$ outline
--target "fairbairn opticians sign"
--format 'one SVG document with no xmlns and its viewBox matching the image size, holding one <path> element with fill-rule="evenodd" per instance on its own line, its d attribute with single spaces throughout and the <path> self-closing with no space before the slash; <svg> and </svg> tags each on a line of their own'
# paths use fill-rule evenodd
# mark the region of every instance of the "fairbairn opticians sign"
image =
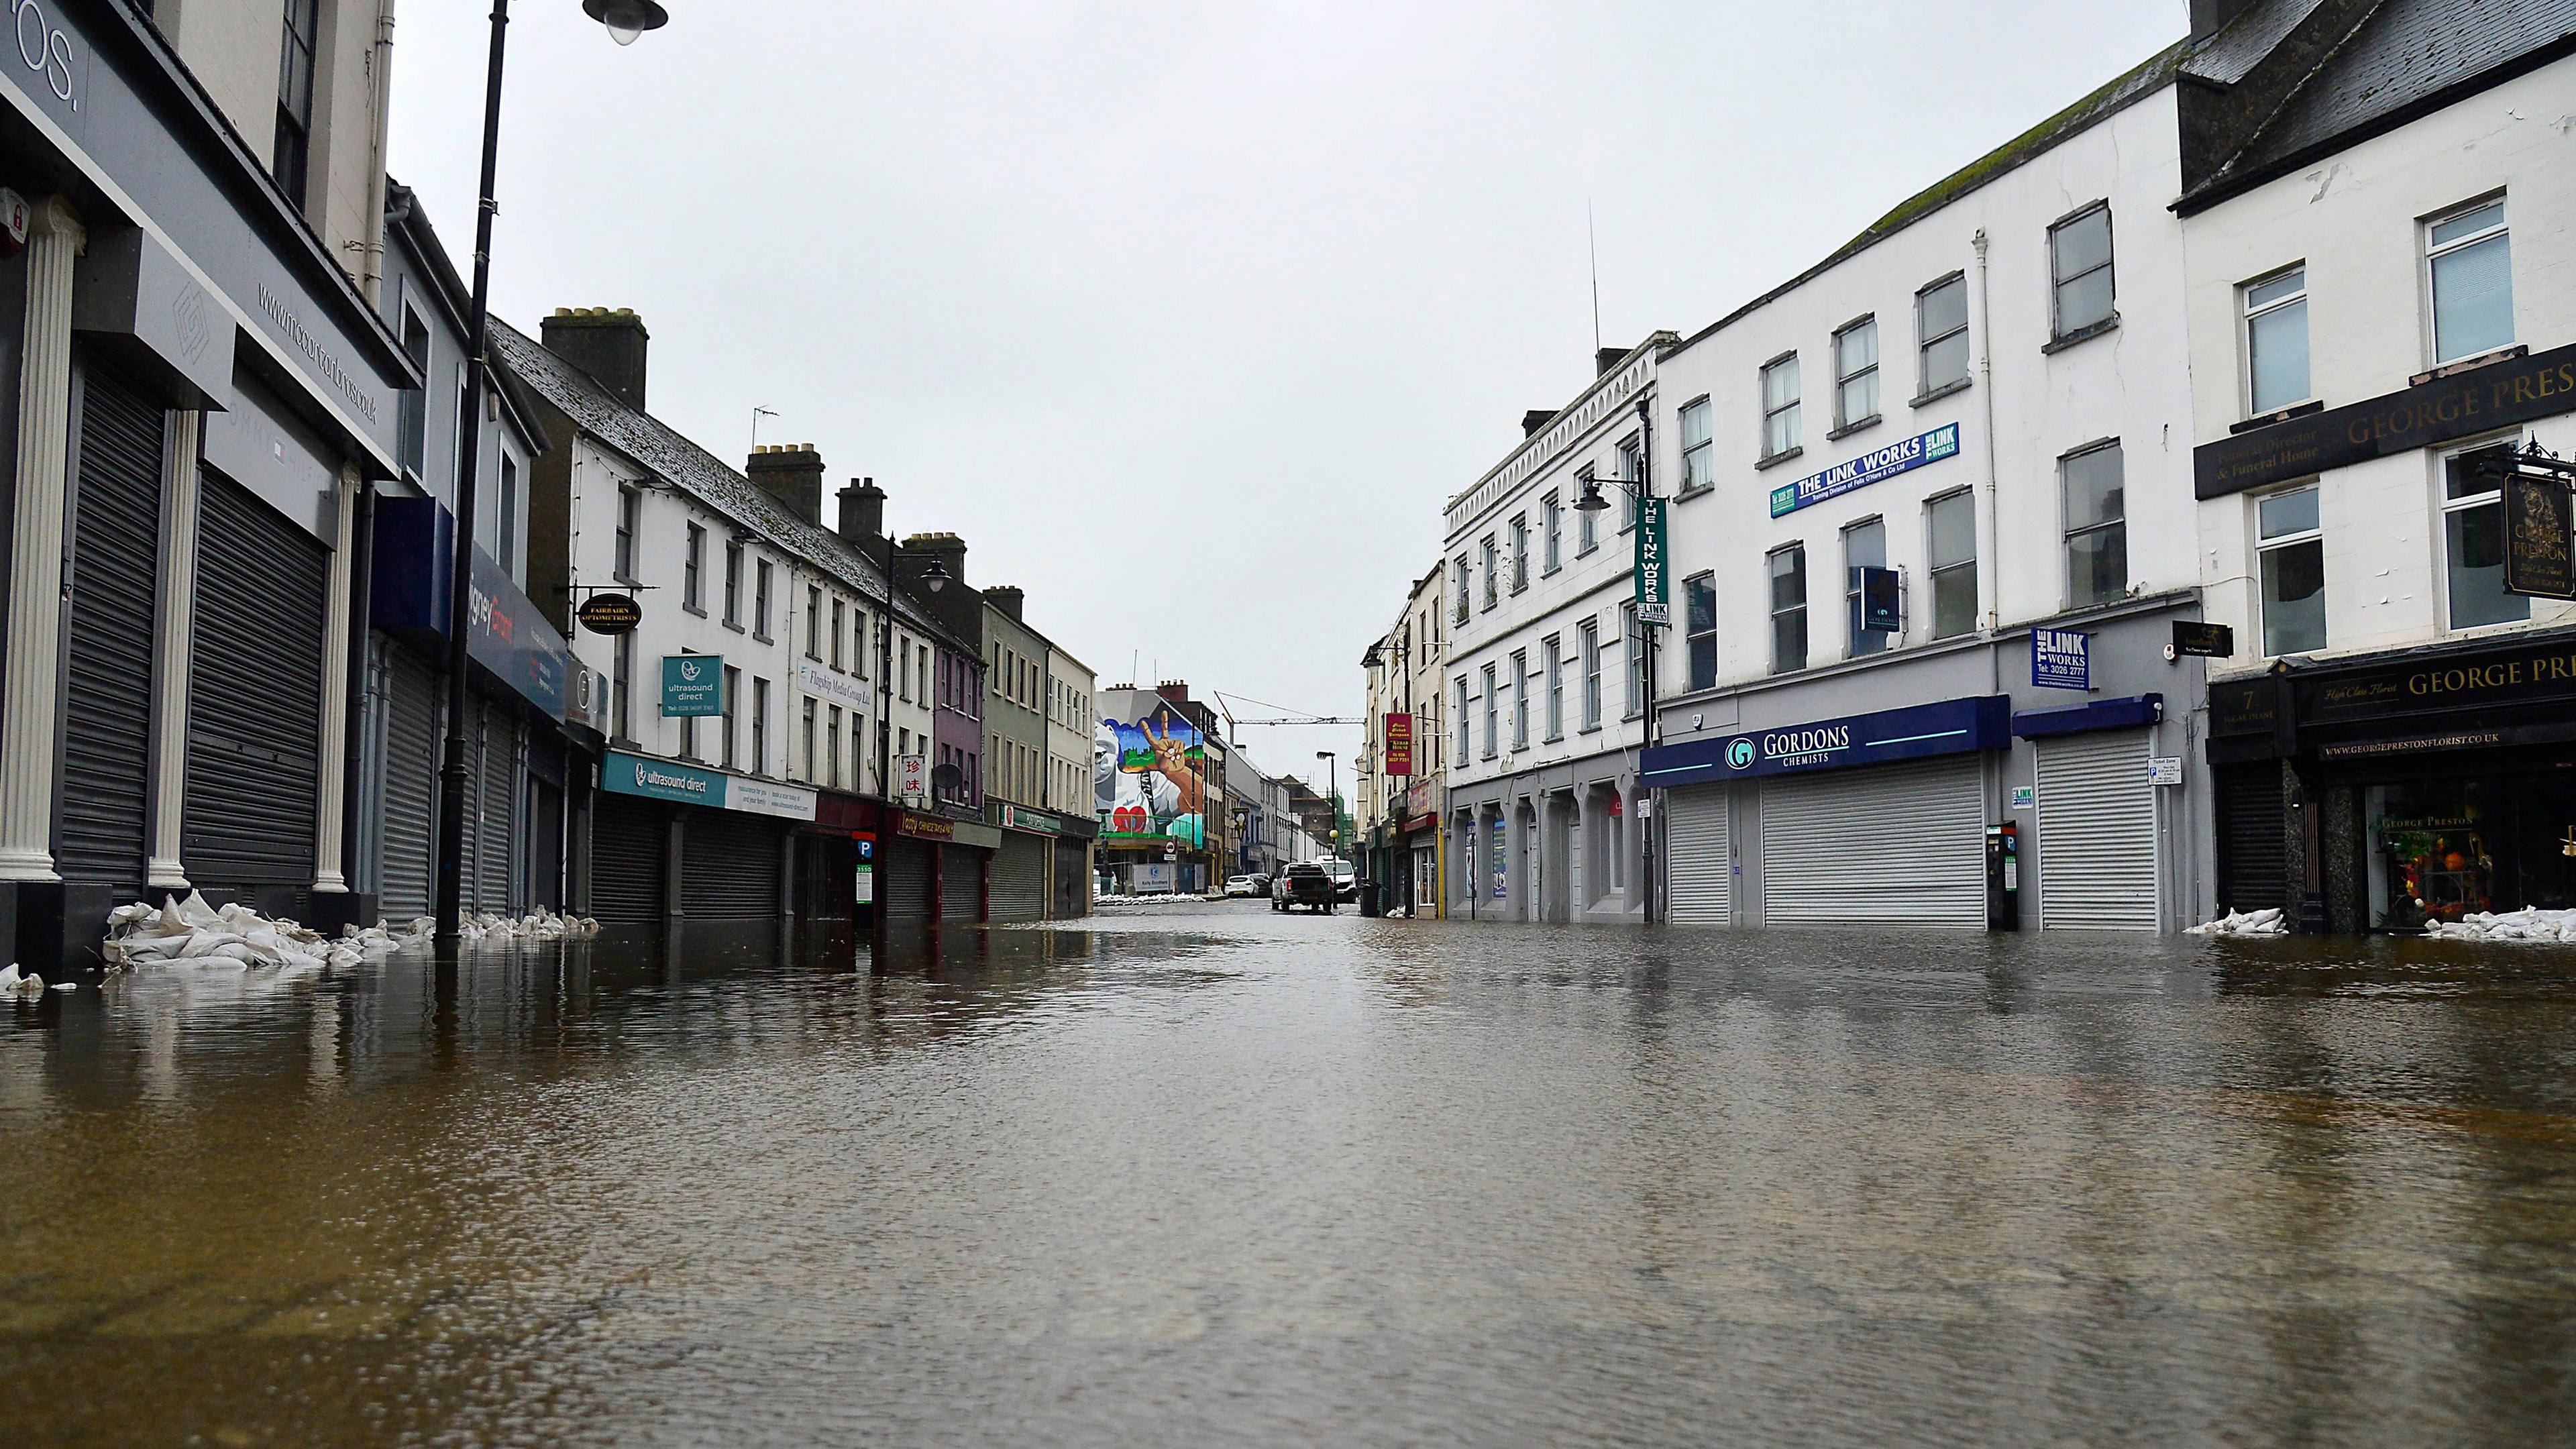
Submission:
<svg viewBox="0 0 2576 1449">
<path fill-rule="evenodd" d="M 1829 469 L 1775 488 L 1770 495 L 1770 516 L 1778 518 L 1818 502 L 1880 482 L 1917 467 L 1952 456 L 1959 449 L 1959 426 L 1954 423 L 1853 459 Z"/>
</svg>

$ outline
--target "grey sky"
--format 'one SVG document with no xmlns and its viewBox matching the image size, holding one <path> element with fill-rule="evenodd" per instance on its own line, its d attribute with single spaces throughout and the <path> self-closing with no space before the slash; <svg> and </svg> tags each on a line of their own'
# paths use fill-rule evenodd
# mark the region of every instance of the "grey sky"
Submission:
<svg viewBox="0 0 2576 1449">
<path fill-rule="evenodd" d="M 1439 552 L 1439 505 L 1513 446 L 1523 409 L 1559 404 L 1588 380 L 1592 330 L 1583 223 L 1587 196 L 1598 214 L 1602 333 L 1615 346 L 1662 326 L 1690 332 L 1804 267 L 1896 202 L 2179 37 L 2186 5 L 2016 0 L 1774 5 L 898 5 L 837 0 L 669 0 L 671 26 L 620 50 L 568 0 L 520 0 L 513 23 L 495 250 L 495 308 L 527 328 L 554 305 L 634 306 L 653 332 L 652 410 L 726 458 L 745 453 L 755 404 L 777 410 L 761 437 L 818 444 L 835 480 L 873 473 L 897 530 L 953 529 L 968 539 L 970 582 L 1025 586 L 1031 620 L 1113 683 L 1164 676 L 1319 713 L 1360 713 L 1359 655 Z M 391 169 L 421 193 L 461 265 L 469 251 L 487 5 L 421 0 L 399 11 Z M 1357 729 L 1246 730 L 1256 763 L 1322 779 L 1315 749 L 1355 750 Z"/>
</svg>

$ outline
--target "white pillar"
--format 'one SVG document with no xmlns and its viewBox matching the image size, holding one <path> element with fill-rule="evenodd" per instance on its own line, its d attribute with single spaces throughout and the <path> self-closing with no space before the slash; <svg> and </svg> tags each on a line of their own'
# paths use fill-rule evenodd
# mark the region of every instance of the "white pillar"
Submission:
<svg viewBox="0 0 2576 1449">
<path fill-rule="evenodd" d="M 0 880 L 49 881 L 58 880 L 49 851 L 57 766 L 58 695 L 69 440 L 70 329 L 75 260 L 85 246 L 85 233 L 68 201 L 50 196 L 37 203 L 30 219 L 15 471 L 16 494 L 7 623 L 9 644 L 4 686 L 0 686 Z"/>
<path fill-rule="evenodd" d="M 151 837 L 146 861 L 147 883 L 151 888 L 184 891 L 191 888 L 181 861 L 190 701 L 194 582 L 199 514 L 199 455 L 203 414 L 192 409 L 169 412 L 161 500 L 163 526 L 160 613 L 156 657 L 154 742 L 151 789 Z"/>
<path fill-rule="evenodd" d="M 313 890 L 338 893 L 348 889 L 341 868 L 344 796 L 348 787 L 347 724 L 351 611 L 350 595 L 354 573 L 354 529 L 358 490 L 366 485 L 354 465 L 343 463 L 335 496 L 335 534 L 329 577 L 324 638 L 325 660 L 321 706 L 321 773 L 318 794 L 316 868 Z"/>
</svg>

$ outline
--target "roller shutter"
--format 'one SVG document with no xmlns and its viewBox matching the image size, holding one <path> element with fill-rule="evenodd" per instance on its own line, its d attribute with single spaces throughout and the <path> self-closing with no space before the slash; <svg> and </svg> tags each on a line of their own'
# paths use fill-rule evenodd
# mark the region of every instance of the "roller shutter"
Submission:
<svg viewBox="0 0 2576 1449">
<path fill-rule="evenodd" d="M 518 722 L 509 709 L 483 701 L 475 705 L 475 733 L 469 744 L 468 815 L 466 826 L 465 892 L 470 909 L 516 915 L 519 894 L 515 889 L 523 765 Z"/>
<path fill-rule="evenodd" d="M 260 887 L 308 888 L 314 872 L 328 551 L 320 542 L 210 466 L 202 474 L 183 849 L 187 872 L 198 887 L 242 896 Z"/>
<path fill-rule="evenodd" d="M 692 920 L 772 919 L 779 915 L 784 828 L 777 818 L 734 811 L 692 809 L 685 818 L 683 836 L 682 913 Z"/>
<path fill-rule="evenodd" d="M 92 362 L 84 371 L 68 588 L 67 695 L 61 747 L 61 845 L 56 868 L 66 880 L 112 883 L 120 897 L 137 896 L 143 888 L 155 641 L 164 413 L 120 373 Z"/>
<path fill-rule="evenodd" d="M 591 856 L 591 914 L 603 922 L 661 924 L 665 915 L 667 807 L 635 797 L 602 791 L 593 795 Z"/>
<path fill-rule="evenodd" d="M 881 836 L 873 873 L 876 907 L 890 925 L 922 925 L 933 918 L 931 851 L 936 847 L 909 837 Z"/>
<path fill-rule="evenodd" d="M 1761 796 L 1762 881 L 1766 921 L 1776 925 L 1898 924 L 1981 929 L 1987 924 L 1983 858 L 1985 814 L 1980 755 L 1964 756 L 1765 782 Z"/>
<path fill-rule="evenodd" d="M 1728 924 L 1731 914 L 1731 859 L 1728 814 L 1729 787 L 1722 784 L 1673 789 L 1667 792 L 1665 841 L 1669 859 L 1669 921 L 1674 924 Z"/>
<path fill-rule="evenodd" d="M 967 846 L 945 844 L 939 847 L 942 856 L 940 917 L 946 921 L 977 921 L 983 914 L 983 852 Z"/>
<path fill-rule="evenodd" d="M 1073 839 L 1059 839 L 1052 844 L 1055 855 L 1051 917 L 1057 919 L 1075 919 L 1087 914 L 1091 870 L 1085 842 Z"/>
<path fill-rule="evenodd" d="M 2217 826 L 2217 870 L 2218 902 L 2222 909 L 2244 911 L 2291 906 L 2286 838 L 2287 826 L 2282 764 L 2275 759 L 2220 766 L 2215 773 Z"/>
<path fill-rule="evenodd" d="M 2148 777 L 2148 731 L 2130 730 L 2056 737 L 2038 741 L 2037 802 L 2040 923 L 2043 929 L 2157 930 L 2158 916 L 2154 787 Z"/>
<path fill-rule="evenodd" d="M 392 647 L 387 652 L 381 891 L 385 918 L 400 924 L 432 912 L 434 809 L 440 739 L 439 674 L 404 648 Z"/>
<path fill-rule="evenodd" d="M 1045 913 L 1048 840 L 1027 834 L 1007 833 L 993 858 L 990 888 L 990 919 L 1001 923 L 1041 920 Z"/>
</svg>

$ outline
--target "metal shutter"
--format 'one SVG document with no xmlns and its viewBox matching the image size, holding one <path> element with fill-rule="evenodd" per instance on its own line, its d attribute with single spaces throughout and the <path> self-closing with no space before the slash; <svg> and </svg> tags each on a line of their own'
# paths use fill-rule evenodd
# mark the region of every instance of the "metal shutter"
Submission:
<svg viewBox="0 0 2576 1449">
<path fill-rule="evenodd" d="M 407 650 L 393 646 L 387 650 L 386 712 L 382 791 L 383 809 L 381 892 L 385 917 L 397 925 L 432 912 L 434 809 L 440 742 L 439 674 Z"/>
<path fill-rule="evenodd" d="M 328 549 L 211 466 L 202 475 L 183 851 L 188 875 L 199 887 L 241 895 L 259 886 L 293 887 L 307 889 L 314 874 Z"/>
<path fill-rule="evenodd" d="M 872 884 L 876 907 L 888 924 L 917 925 L 931 921 L 934 912 L 931 894 L 931 852 L 935 847 L 915 839 L 880 834 Z"/>
<path fill-rule="evenodd" d="M 2149 739 L 2144 729 L 2054 737 L 2037 742 L 2038 896 L 2042 929 L 2157 930 L 2158 922 L 2154 787 L 2148 777 Z"/>
<path fill-rule="evenodd" d="M 634 797 L 600 791 L 593 796 L 591 858 L 591 915 L 604 922 L 661 924 L 665 914 L 667 807 Z"/>
<path fill-rule="evenodd" d="M 944 843 L 941 847 L 941 892 L 940 919 L 947 921 L 975 921 L 981 917 L 983 902 L 982 860 L 984 852 L 965 846 Z"/>
<path fill-rule="evenodd" d="M 120 374 L 94 363 L 86 366 L 82 392 L 71 567 L 65 577 L 68 592 L 67 693 L 61 748 L 61 845 L 55 865 L 66 880 L 110 883 L 121 898 L 138 895 L 143 887 L 159 564 L 159 515 L 165 417 L 161 409 Z"/>
<path fill-rule="evenodd" d="M 1002 922 L 1034 921 L 1044 917 L 1046 904 L 1046 875 L 1049 841 L 1025 834 L 1007 833 L 993 858 L 990 891 L 990 920 Z"/>
<path fill-rule="evenodd" d="M 2281 761 L 2261 760 L 2220 766 L 2215 773 L 2216 796 L 2218 905 L 2224 910 L 2245 911 L 2294 906 L 2289 887 L 2286 806 Z"/>
<path fill-rule="evenodd" d="M 485 702 L 477 706 L 474 738 L 469 742 L 469 765 L 465 892 L 468 908 L 517 915 L 516 872 L 520 782 L 524 775 L 517 719 L 508 709 Z"/>
<path fill-rule="evenodd" d="M 1057 919 L 1079 918 L 1087 913 L 1091 871 L 1084 843 L 1080 840 L 1060 839 L 1053 843 L 1055 874 L 1051 917 Z"/>
<path fill-rule="evenodd" d="M 771 919 L 779 916 L 784 826 L 777 818 L 735 811 L 694 809 L 685 817 L 683 835 L 682 914 L 693 920 Z"/>
<path fill-rule="evenodd" d="M 1985 819 L 1981 756 L 1968 755 L 1918 763 L 1871 767 L 1806 778 L 1766 781 L 1761 794 L 1762 879 L 1766 921 L 1775 925 L 1900 924 L 1982 929 L 1987 925 L 1983 854 Z"/>
<path fill-rule="evenodd" d="M 1705 785 L 1667 790 L 1665 842 L 1668 850 L 1669 919 L 1672 924 L 1728 924 L 1731 913 L 1731 861 L 1728 814 L 1729 787 L 1722 785 Z"/>
</svg>

